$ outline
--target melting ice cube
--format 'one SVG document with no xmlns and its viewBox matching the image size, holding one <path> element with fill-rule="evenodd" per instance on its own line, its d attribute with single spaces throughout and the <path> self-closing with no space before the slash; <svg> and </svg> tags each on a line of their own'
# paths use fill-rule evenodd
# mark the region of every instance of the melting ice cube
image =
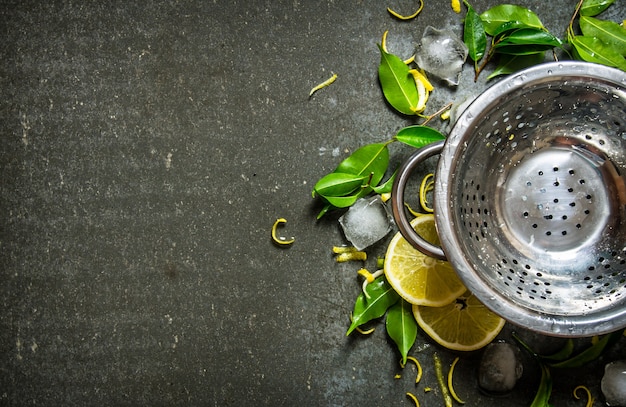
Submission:
<svg viewBox="0 0 626 407">
<path fill-rule="evenodd" d="M 468 48 L 458 37 L 455 33 L 448 29 L 440 30 L 428 26 L 425 30 L 419 46 L 416 53 L 416 61 L 419 67 L 431 74 L 455 86 L 459 84 L 459 76 L 468 54 Z"/>
<path fill-rule="evenodd" d="M 393 220 L 380 196 L 378 195 L 370 198 L 360 198 L 339 220 L 346 237 L 356 249 L 361 250 L 377 242 L 390 232 Z"/>
<path fill-rule="evenodd" d="M 622 360 L 618 361 L 612 362 L 605 366 L 605 373 L 601 381 L 601 389 L 603 394 L 604 394 L 607 405 L 612 406 L 626 406 L 626 360 Z"/>
</svg>

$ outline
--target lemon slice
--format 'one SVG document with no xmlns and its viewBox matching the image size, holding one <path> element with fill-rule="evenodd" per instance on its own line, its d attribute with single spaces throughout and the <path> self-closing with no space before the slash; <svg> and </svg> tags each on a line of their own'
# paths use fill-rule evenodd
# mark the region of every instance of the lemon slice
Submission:
<svg viewBox="0 0 626 407">
<path fill-rule="evenodd" d="M 467 290 L 456 274 L 450 263 L 430 257 L 413 248 L 400 233 L 397 233 L 391 241 L 386 252 L 384 267 L 384 271 L 388 281 L 398 294 L 408 302 L 416 305 L 435 306 L 443 306 L 453 302 Z M 425 239 L 434 244 L 439 244 L 434 221 L 434 217 L 431 213 L 416 217 L 411 223 L 414 229 Z"/>
<path fill-rule="evenodd" d="M 435 341 L 448 349 L 460 351 L 471 351 L 482 348 L 491 342 L 498 334 L 506 322 L 486 307 L 470 292 L 466 290 L 466 293 L 454 302 L 443 307 L 413 306 L 413 312 L 416 320 L 421 328 Z"/>
</svg>

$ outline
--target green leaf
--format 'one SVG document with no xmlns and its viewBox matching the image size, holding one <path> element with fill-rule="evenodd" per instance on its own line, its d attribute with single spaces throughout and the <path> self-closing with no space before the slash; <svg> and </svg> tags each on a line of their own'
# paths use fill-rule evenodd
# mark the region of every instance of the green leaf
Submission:
<svg viewBox="0 0 626 407">
<path fill-rule="evenodd" d="M 603 336 L 597 343 L 591 346 L 575 356 L 560 362 L 550 364 L 551 367 L 558 368 L 573 368 L 580 367 L 596 359 L 604 353 L 611 346 L 619 341 L 619 339 L 623 336 L 624 330 L 618 330 L 620 331 L 613 332 Z"/>
<path fill-rule="evenodd" d="M 580 12 L 581 16 L 596 16 L 602 12 L 612 4 L 615 0 L 584 0 Z"/>
<path fill-rule="evenodd" d="M 581 30 L 584 36 L 591 37 L 596 37 L 602 41 L 606 45 L 610 46 L 618 53 L 623 56 L 626 56 L 626 29 L 620 25 L 612 21 L 602 20 L 586 16 L 581 16 L 579 22 Z"/>
<path fill-rule="evenodd" d="M 545 30 L 533 28 L 522 28 L 509 33 L 505 34 L 493 44 L 494 50 L 499 53 L 514 55 L 527 55 L 539 53 L 553 48 L 562 46 L 562 41 Z"/>
<path fill-rule="evenodd" d="M 350 194 L 362 186 L 364 182 L 366 182 L 368 177 L 357 175 L 337 172 L 333 172 L 320 179 L 316 184 L 314 188 L 314 194 L 316 193 L 322 196 L 329 197 L 327 196 L 338 197 Z"/>
<path fill-rule="evenodd" d="M 468 48 L 468 54 L 471 59 L 476 62 L 481 60 L 485 54 L 487 42 L 483 22 L 480 17 L 472 7 L 467 2 L 466 4 L 468 9 L 466 15 L 464 25 L 464 42 Z"/>
<path fill-rule="evenodd" d="M 493 7 L 481 14 L 480 16 L 484 24 L 486 33 L 493 36 L 497 29 L 498 29 L 504 24 L 513 21 L 518 22 L 520 27 L 535 28 L 539 28 L 540 29 L 544 27 L 538 16 L 532 11 L 526 8 L 520 6 L 508 4 L 502 4 Z"/>
<path fill-rule="evenodd" d="M 392 191 L 392 187 L 396 176 L 398 171 L 398 168 L 387 181 L 379 186 L 373 187 L 374 192 L 379 193 L 377 194 L 389 193 Z"/>
<path fill-rule="evenodd" d="M 493 33 L 493 37 L 497 37 L 502 34 L 508 32 L 506 31 L 511 31 L 522 28 L 535 28 L 533 27 L 529 27 L 526 23 L 519 21 L 509 21 L 505 23 L 504 23 L 495 29 Z"/>
<path fill-rule="evenodd" d="M 543 364 L 540 364 L 541 370 L 541 377 L 539 386 L 536 394 L 530 407 L 548 407 L 552 389 L 552 381 L 550 371 L 548 367 Z"/>
<path fill-rule="evenodd" d="M 544 61 L 545 56 L 543 52 L 527 55 L 510 55 L 504 54 L 499 57 L 496 69 L 488 76 L 488 80 L 501 75 L 511 74 L 525 68 L 536 65 Z"/>
<path fill-rule="evenodd" d="M 618 53 L 611 47 L 606 45 L 599 39 L 595 37 L 579 36 L 571 36 L 570 42 L 574 49 L 576 58 L 586 61 L 597 63 L 617 68 L 626 71 L 626 61 L 623 56 Z"/>
<path fill-rule="evenodd" d="M 574 342 L 570 337 L 566 342 L 562 349 L 550 355 L 541 355 L 540 358 L 547 361 L 563 361 L 569 358 L 572 354 L 574 350 Z"/>
<path fill-rule="evenodd" d="M 421 125 L 413 125 L 401 129 L 394 137 L 396 140 L 415 148 L 420 148 L 437 141 L 445 139 L 445 136 L 438 131 L 430 127 Z"/>
<path fill-rule="evenodd" d="M 357 297 L 352 315 L 352 322 L 346 334 L 348 335 L 357 327 L 372 320 L 380 317 L 384 315 L 388 308 L 395 304 L 400 297 L 396 292 L 389 284 L 384 276 L 379 276 L 374 282 L 367 284 L 365 290 L 371 298 L 367 298 L 363 292 Z"/>
<path fill-rule="evenodd" d="M 323 196 L 322 198 L 331 205 L 331 208 L 325 209 L 324 207 L 324 211 L 318 215 L 318 219 L 330 209 L 335 208 L 345 208 L 353 205 L 360 196 L 357 194 L 343 197 Z"/>
<path fill-rule="evenodd" d="M 391 307 L 388 312 L 386 318 L 386 329 L 389 336 L 396 344 L 402 357 L 402 365 L 406 364 L 408 353 L 415 341 L 417 334 L 417 324 L 412 312 L 412 305 L 401 298 L 396 304 Z"/>
<path fill-rule="evenodd" d="M 368 184 L 375 186 L 381 181 L 387 169 L 389 162 L 389 151 L 386 143 L 372 143 L 359 148 L 347 158 L 341 162 L 334 172 L 350 174 L 361 176 L 371 177 Z"/>
<path fill-rule="evenodd" d="M 400 58 L 395 55 L 385 52 L 379 44 L 381 55 L 381 59 L 378 72 L 380 82 L 385 98 L 392 107 L 401 113 L 408 115 L 415 115 L 419 98 L 417 89 L 414 78 L 409 72 L 410 68 Z"/>
</svg>

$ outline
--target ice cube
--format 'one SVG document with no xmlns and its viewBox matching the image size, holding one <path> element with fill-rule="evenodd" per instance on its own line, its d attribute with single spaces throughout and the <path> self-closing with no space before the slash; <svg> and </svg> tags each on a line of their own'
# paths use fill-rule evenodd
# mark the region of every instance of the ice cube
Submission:
<svg viewBox="0 0 626 407">
<path fill-rule="evenodd" d="M 354 203 L 350 208 L 339 220 L 346 237 L 356 249 L 361 250 L 377 242 L 389 233 L 392 228 L 393 220 L 388 210 L 378 194 L 373 197 L 367 198 L 361 198 Z"/>
<path fill-rule="evenodd" d="M 504 342 L 497 342 L 489 344 L 484 352 L 479 365 L 478 380 L 480 389 L 489 394 L 504 394 L 510 392 L 515 386 L 517 382 L 521 377 L 523 372 L 523 368 L 519 348 Z"/>
<path fill-rule="evenodd" d="M 420 68 L 454 86 L 458 85 L 461 71 L 468 54 L 468 48 L 458 37 L 455 33 L 448 29 L 438 30 L 429 25 L 425 30 L 416 53 L 416 62 Z"/>
<path fill-rule="evenodd" d="M 612 406 L 626 406 L 626 359 L 609 363 L 605 367 L 605 372 L 601 382 L 601 389 L 606 401 L 607 405 Z"/>
</svg>

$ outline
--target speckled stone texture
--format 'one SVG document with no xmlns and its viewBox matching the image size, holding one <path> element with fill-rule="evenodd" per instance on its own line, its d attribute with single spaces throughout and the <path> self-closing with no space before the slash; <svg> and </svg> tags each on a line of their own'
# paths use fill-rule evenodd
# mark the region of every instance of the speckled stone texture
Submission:
<svg viewBox="0 0 626 407">
<path fill-rule="evenodd" d="M 423 15 L 411 22 L 395 21 L 386 11 L 387 5 L 409 14 L 417 3 L 349 0 L 203 1 L 0 1 L 0 391 L 0 405 L 101 406 L 144 405 L 391 406 L 407 404 L 406 391 L 414 391 L 423 406 L 442 406 L 430 354 L 437 349 L 447 367 L 456 355 L 435 346 L 420 332 L 414 352 L 424 366 L 424 381 L 416 387 L 412 368 L 399 369 L 399 357 L 380 324 L 372 336 L 345 335 L 353 302 L 360 288 L 357 264 L 335 264 L 330 247 L 345 243 L 334 214 L 316 222 L 320 205 L 310 197 L 313 184 L 351 151 L 366 143 L 385 140 L 415 120 L 398 116 L 385 105 L 377 80 L 378 44 L 384 31 L 389 30 L 388 49 L 404 57 L 410 56 L 427 24 L 461 32 L 462 15 L 455 14 L 446 1 L 425 0 Z M 503 400 L 480 395 L 476 382 L 477 353 L 460 355 L 454 386 L 468 406 L 528 406 L 538 383 L 538 367 L 526 356 L 524 374 L 515 392 Z M 588 368 L 554 375 L 554 406 L 580 406 L 570 393 L 575 385 L 586 384 L 598 396 L 604 361 L 624 357 L 624 339 L 607 358 Z M 466 65 L 458 90 L 437 83 L 427 113 L 485 88 L 487 74 L 474 83 L 471 65 Z M 520 1 L 540 14 L 547 27 L 560 35 L 565 32 L 575 1 Z M 297 241 L 288 249 L 277 248 L 270 240 L 270 228 L 278 216 L 288 220 L 281 232 Z M 626 15 L 626 3 L 620 1 L 604 16 L 620 22 Z M 337 82 L 309 98 L 309 89 L 337 72 Z M 562 341 L 524 334 L 549 350 L 558 349 Z M 367 267 L 374 268 L 375 256 L 384 254 L 384 241 L 371 249 Z M 411 152 L 393 145 L 393 167 Z M 497 2 L 478 0 L 472 5 L 481 12 Z M 501 339 L 511 340 L 508 326 Z"/>
</svg>

